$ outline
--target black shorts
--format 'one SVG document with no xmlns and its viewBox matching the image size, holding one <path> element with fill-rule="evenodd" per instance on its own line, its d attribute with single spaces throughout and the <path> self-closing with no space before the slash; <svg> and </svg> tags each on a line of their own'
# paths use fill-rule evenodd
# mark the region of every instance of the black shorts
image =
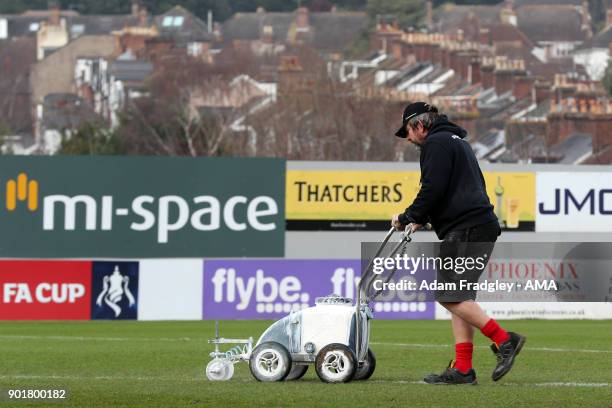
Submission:
<svg viewBox="0 0 612 408">
<path fill-rule="evenodd" d="M 438 257 L 442 260 L 441 267 L 437 267 L 436 277 L 438 284 L 444 284 L 447 290 L 435 290 L 435 299 L 439 302 L 459 302 L 476 299 L 477 290 L 469 288 L 469 283 L 477 283 L 484 270 L 493 250 L 496 241 L 501 231 L 498 221 L 492 222 L 460 230 L 453 230 L 448 232 L 441 243 Z M 470 258 L 474 261 L 466 261 Z"/>
</svg>

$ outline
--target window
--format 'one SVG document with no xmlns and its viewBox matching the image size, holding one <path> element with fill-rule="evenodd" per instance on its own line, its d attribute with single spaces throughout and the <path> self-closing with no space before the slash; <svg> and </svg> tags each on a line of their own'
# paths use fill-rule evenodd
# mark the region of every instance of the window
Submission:
<svg viewBox="0 0 612 408">
<path fill-rule="evenodd" d="M 8 24 L 6 19 L 0 19 L 0 39 L 6 39 L 8 36 Z"/>
<path fill-rule="evenodd" d="M 182 16 L 165 16 L 162 21 L 162 26 L 165 27 L 180 27 L 182 26 L 184 21 L 184 17 Z"/>
<path fill-rule="evenodd" d="M 201 55 L 202 53 L 202 44 L 198 42 L 190 42 L 187 47 L 187 51 L 188 55 L 196 57 Z"/>
<path fill-rule="evenodd" d="M 183 25 L 184 17 L 182 16 L 176 16 L 174 17 L 174 21 L 173 25 L 176 27 L 179 27 Z"/>
<path fill-rule="evenodd" d="M 75 38 L 78 37 L 83 34 L 85 29 L 84 25 L 80 24 L 74 24 L 76 25 L 72 25 L 70 29 L 71 33 L 71 38 Z"/>
</svg>

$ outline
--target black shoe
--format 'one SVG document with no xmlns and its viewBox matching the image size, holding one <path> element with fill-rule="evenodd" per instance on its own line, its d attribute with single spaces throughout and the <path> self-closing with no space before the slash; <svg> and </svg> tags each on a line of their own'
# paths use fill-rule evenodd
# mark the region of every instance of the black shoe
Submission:
<svg viewBox="0 0 612 408">
<path fill-rule="evenodd" d="M 425 383 L 437 385 L 476 385 L 477 383 L 476 374 L 474 369 L 470 369 L 466 374 L 461 373 L 461 372 L 452 366 L 452 360 L 451 362 L 444 372 L 440 374 L 431 374 L 425 377 L 424 380 Z"/>
<path fill-rule="evenodd" d="M 510 339 L 503 343 L 498 347 L 494 344 L 491 345 L 491 349 L 497 355 L 497 364 L 492 374 L 492 380 L 497 381 L 500 379 L 511 370 L 515 359 L 521 350 L 527 338 L 514 332 L 509 332 Z"/>
</svg>

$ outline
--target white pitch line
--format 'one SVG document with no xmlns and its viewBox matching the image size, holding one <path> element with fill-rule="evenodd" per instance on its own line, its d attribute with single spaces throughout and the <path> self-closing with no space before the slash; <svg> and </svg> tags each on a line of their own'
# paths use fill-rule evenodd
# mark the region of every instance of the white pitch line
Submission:
<svg viewBox="0 0 612 408">
<path fill-rule="evenodd" d="M 34 375 L 18 374 L 16 375 L 0 375 L 0 379 L 27 380 L 95 380 L 140 381 L 154 381 L 158 380 L 165 381 L 200 381 L 203 379 L 197 378 L 155 377 L 139 376 L 98 376 L 88 377 L 84 376 L 56 375 Z"/>
<path fill-rule="evenodd" d="M 548 383 L 521 384 L 513 383 L 507 383 L 501 385 L 514 386 L 529 385 L 537 387 L 577 387 L 596 388 L 609 387 L 612 385 L 608 383 L 590 383 L 568 382 L 550 382 Z"/>
<path fill-rule="evenodd" d="M 168 342 L 185 341 L 206 342 L 207 338 L 175 337 L 177 338 L 158 337 L 153 338 L 141 337 L 107 337 L 85 336 L 49 336 L 27 335 L 0 335 L 0 340 L 47 340 L 70 341 L 101 341 L 122 342 L 157 341 Z M 568 348 L 534 347 L 527 346 L 528 351 L 555 352 L 568 352 L 587 353 L 612 354 L 612 350 L 592 349 Z M 371 345 L 416 348 L 448 349 L 452 346 L 445 344 L 400 343 L 375 342 L 370 342 Z M 488 349 L 488 346 L 476 346 L 477 348 Z"/>
<path fill-rule="evenodd" d="M 9 340 L 13 339 L 22 340 L 57 340 L 80 341 L 112 341 L 114 342 L 135 341 L 199 341 L 205 342 L 208 340 L 204 338 L 197 338 L 181 337 L 171 338 L 161 337 L 157 338 L 135 337 L 108 337 L 86 336 L 49 336 L 27 335 L 0 335 L 0 340 L 4 339 Z"/>
<path fill-rule="evenodd" d="M 198 382 L 208 382 L 205 378 L 188 378 L 141 376 L 98 376 L 88 377 L 84 376 L 54 375 L 0 375 L 0 379 L 7 380 L 76 380 L 80 381 L 85 380 L 91 380 L 102 381 L 106 380 L 115 381 L 173 381 Z M 519 387 L 571 387 L 594 388 L 600 388 L 611 387 L 612 384 L 606 383 L 591 383 L 569 382 L 549 382 L 545 383 L 501 383 L 502 386 Z M 368 383 L 392 384 L 402 384 L 429 385 L 422 381 L 394 380 L 389 381 L 381 380 L 369 380 Z M 250 382 L 255 383 L 255 380 L 249 379 L 235 379 L 231 382 Z"/>
<path fill-rule="evenodd" d="M 555 352 L 568 352 L 591 353 L 612 353 L 612 350 L 590 349 L 564 348 L 536 347 L 533 347 L 525 346 L 530 351 Z M 436 344 L 403 343 L 370 342 L 370 344 L 374 345 L 385 346 L 421 348 L 446 349 L 450 348 L 450 345 Z M 478 348 L 484 349 L 488 349 L 488 346 L 475 346 Z"/>
<path fill-rule="evenodd" d="M 608 383 L 591 383 L 569 382 L 547 382 L 545 383 L 501 383 L 500 385 L 504 386 L 519 387 L 574 387 L 597 388 L 603 388 L 612 386 L 612 384 Z M 403 384 L 430 385 L 422 381 L 416 381 L 400 380 L 392 381 L 374 380 L 370 380 L 367 382 L 382 383 Z"/>
</svg>

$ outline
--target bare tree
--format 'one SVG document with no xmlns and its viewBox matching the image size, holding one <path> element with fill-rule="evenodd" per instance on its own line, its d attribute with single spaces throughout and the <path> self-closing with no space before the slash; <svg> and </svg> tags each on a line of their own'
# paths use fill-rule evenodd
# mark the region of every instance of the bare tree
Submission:
<svg viewBox="0 0 612 408">
<path fill-rule="evenodd" d="M 227 153 L 234 143 L 227 137 L 232 133 L 229 128 L 236 115 L 233 111 L 214 108 L 198 110 L 193 103 L 194 94 L 206 95 L 222 88 L 232 74 L 225 72 L 217 67 L 193 58 L 185 57 L 169 59 L 162 62 L 148 83 L 150 96 L 129 101 L 121 116 L 121 125 L 118 130 L 125 151 L 129 154 L 146 154 L 176 156 L 215 156 Z"/>
<path fill-rule="evenodd" d="M 10 41 L 6 40 L 0 42 L 0 123 L 7 133 L 22 134 L 31 133 L 32 125 L 29 79 L 30 66 L 36 59 L 35 46 L 35 40 L 25 38 Z"/>
</svg>

